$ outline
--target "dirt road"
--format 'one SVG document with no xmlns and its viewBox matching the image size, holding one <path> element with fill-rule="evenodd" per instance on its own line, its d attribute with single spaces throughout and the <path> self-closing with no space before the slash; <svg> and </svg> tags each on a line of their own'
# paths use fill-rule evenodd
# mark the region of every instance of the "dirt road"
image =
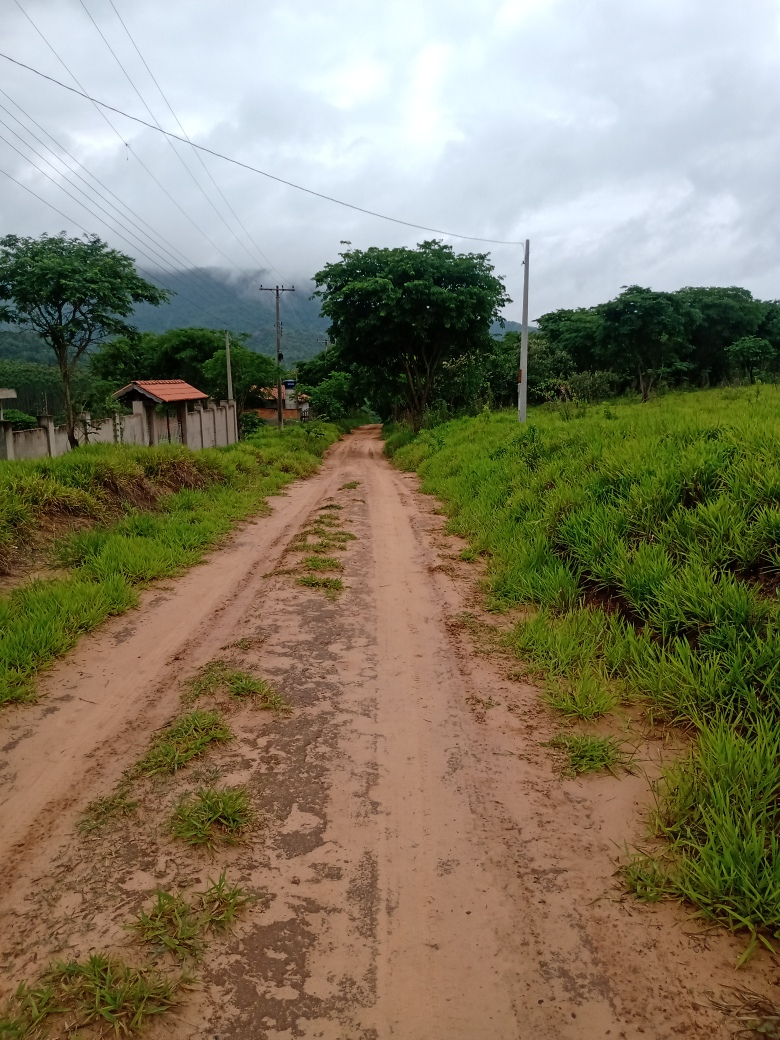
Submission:
<svg viewBox="0 0 780 1040">
<path fill-rule="evenodd" d="M 613 878 L 619 846 L 642 835 L 640 808 L 649 796 L 641 775 L 561 781 L 543 743 L 559 726 L 540 705 L 537 689 L 509 677 L 507 661 L 475 651 L 468 617 L 479 613 L 478 571 L 458 558 L 460 547 L 411 476 L 399 474 L 383 459 L 378 429 L 364 427 L 331 450 L 320 473 L 273 500 L 273 514 L 243 527 L 230 542 L 182 579 L 145 594 L 141 607 L 88 638 L 44 679 L 40 704 L 15 708 L 1 716 L 0 960 L 5 994 L 48 962 L 110 948 L 129 960 L 138 955 L 124 925 L 158 887 L 186 892 L 223 868 L 258 898 L 228 939 L 213 941 L 196 973 L 201 980 L 175 1012 L 149 1027 L 148 1037 L 357 1040 L 553 1040 L 730 1036 L 707 1000 L 737 982 L 733 968 L 741 944 L 725 935 L 702 933 L 677 907 L 637 905 Z M 106 794 L 148 745 L 155 730 L 180 713 L 181 682 L 213 659 L 225 659 L 268 679 L 295 707 L 288 718 L 241 708 L 229 720 L 237 739 L 174 777 L 138 786 L 139 813 L 89 837 L 76 835 L 77 815 L 91 799 Z M 170 809 L 183 793 L 215 781 L 246 784 L 262 821 L 249 843 L 208 856 L 174 843 L 165 826 Z M 300 554 L 289 545 L 316 510 L 328 503 L 354 539 L 343 554 L 345 589 L 335 601 L 298 583 Z M 761 952 L 737 981 L 767 989 L 770 955 Z"/>
</svg>

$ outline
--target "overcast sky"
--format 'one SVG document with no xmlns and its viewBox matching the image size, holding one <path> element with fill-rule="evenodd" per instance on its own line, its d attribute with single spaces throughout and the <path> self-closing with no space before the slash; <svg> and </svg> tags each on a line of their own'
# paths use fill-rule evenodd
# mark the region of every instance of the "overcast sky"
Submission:
<svg viewBox="0 0 780 1040">
<path fill-rule="evenodd" d="M 153 114 L 167 130 L 180 131 L 116 14 L 121 17 L 191 140 L 286 179 L 372 210 L 459 234 L 506 240 L 531 239 L 531 317 L 555 308 L 593 305 L 633 282 L 669 290 L 685 285 L 743 285 L 765 298 L 780 298 L 780 0 L 279 0 L 39 0 L 37 0 L 0 0 L 0 50 L 70 84 L 74 83 L 51 47 L 90 94 L 148 120 L 151 116 L 86 13 L 90 12 Z M 410 245 L 432 236 L 342 208 L 208 156 L 203 161 L 248 234 L 249 239 L 187 146 L 169 145 L 161 135 L 110 113 L 113 130 L 90 103 L 0 59 L 0 88 L 78 159 L 113 194 L 163 238 L 178 263 L 246 270 L 270 264 L 269 281 L 302 279 L 336 256 L 344 238 L 357 247 Z M 30 164 L 31 151 L 7 127 L 63 166 L 0 108 L 0 134 L 23 152 L 25 159 L 0 139 L 0 167 L 66 214 L 60 214 L 0 175 L 0 234 L 92 230 L 151 268 L 151 259 L 91 214 Z M 451 239 L 457 250 L 489 251 L 514 300 L 506 316 L 519 318 L 521 248 Z M 40 157 L 33 160 L 76 196 L 77 192 Z M 1 93 L 0 103 L 30 126 L 28 119 Z"/>
</svg>

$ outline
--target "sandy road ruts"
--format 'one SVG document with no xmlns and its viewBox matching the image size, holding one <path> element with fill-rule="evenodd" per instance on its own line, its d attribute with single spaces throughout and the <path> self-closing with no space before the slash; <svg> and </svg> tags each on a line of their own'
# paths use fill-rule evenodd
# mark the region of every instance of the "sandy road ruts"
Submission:
<svg viewBox="0 0 780 1040">
<path fill-rule="evenodd" d="M 707 1010 L 707 998 L 733 982 L 737 944 L 726 936 L 688 937 L 675 907 L 643 908 L 621 895 L 612 878 L 616 843 L 639 831 L 637 804 L 648 796 L 642 777 L 594 779 L 583 785 L 558 780 L 540 743 L 555 725 L 539 707 L 537 690 L 503 677 L 500 661 L 475 654 L 459 615 L 478 604 L 473 569 L 457 560 L 457 540 L 446 537 L 432 503 L 382 458 L 377 429 L 364 428 L 333 448 L 319 474 L 274 500 L 273 515 L 241 529 L 228 545 L 171 587 L 146 594 L 142 606 L 89 638 L 45 679 L 41 703 L 2 715 L 2 814 L 0 954 L 5 992 L 51 955 L 80 955 L 98 945 L 128 946 L 121 922 L 157 886 L 185 888 L 221 865 L 266 899 L 242 920 L 230 940 L 212 945 L 200 970 L 203 982 L 176 1014 L 151 1025 L 148 1037 L 361 1040 L 554 1040 L 728 1036 L 720 1017 Z M 246 782 L 267 824 L 251 845 L 222 852 L 217 865 L 175 848 L 156 823 L 155 812 L 180 794 L 187 777 L 147 792 L 139 822 L 131 821 L 90 844 L 72 836 L 77 813 L 91 797 L 104 793 L 178 707 L 178 681 L 246 636 L 254 641 L 241 662 L 271 679 L 296 707 L 289 720 L 243 713 L 233 720 L 238 739 L 210 760 L 225 780 Z M 297 558 L 284 550 L 309 515 L 329 497 L 343 505 L 344 524 L 358 536 L 344 555 L 347 590 L 335 604 L 297 585 L 288 571 Z M 739 982 L 766 989 L 767 954 L 759 955 Z M 362 482 L 355 491 L 338 490 L 352 479 Z"/>
</svg>

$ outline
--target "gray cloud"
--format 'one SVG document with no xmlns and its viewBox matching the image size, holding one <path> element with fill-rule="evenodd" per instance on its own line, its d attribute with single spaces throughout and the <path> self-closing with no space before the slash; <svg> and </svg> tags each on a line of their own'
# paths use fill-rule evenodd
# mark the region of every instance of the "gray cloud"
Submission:
<svg viewBox="0 0 780 1040">
<path fill-rule="evenodd" d="M 314 189 L 412 221 L 488 238 L 532 238 L 532 313 L 605 300 L 631 281 L 670 289 L 686 284 L 741 284 L 766 297 L 780 297 L 780 226 L 775 197 L 780 174 L 780 12 L 774 0 L 635 0 L 419 0 L 283 2 L 113 0 L 190 135 L 202 144 Z M 265 266 L 186 147 L 173 145 L 241 241 L 229 232 L 160 135 L 113 115 L 118 137 L 88 103 L 0 61 L 0 86 L 193 264 L 238 269 Z M 410 244 L 430 236 L 336 207 L 209 157 L 203 159 L 261 251 L 284 279 L 303 279 L 337 254 L 341 238 L 357 246 Z M 89 91 L 146 119 L 146 110 L 76 0 L 19 0 Z M 0 0 L 2 50 L 61 79 L 68 75 L 12 0 Z M 0 177 L 0 231 L 25 234 L 78 228 Z M 84 0 L 159 120 L 172 131 L 176 126 L 106 0 Z M 0 166 L 59 208 L 121 248 L 132 249 L 0 141 Z M 456 249 L 490 250 L 514 297 L 520 298 L 520 249 L 454 241 Z M 175 203 L 153 181 L 137 160 L 151 169 Z"/>
</svg>

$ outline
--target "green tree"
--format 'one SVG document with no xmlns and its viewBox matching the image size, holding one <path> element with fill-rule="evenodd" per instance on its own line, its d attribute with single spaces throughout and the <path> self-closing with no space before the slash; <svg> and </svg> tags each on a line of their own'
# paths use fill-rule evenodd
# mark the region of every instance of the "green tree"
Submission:
<svg viewBox="0 0 780 1040">
<path fill-rule="evenodd" d="M 234 396 L 239 414 L 244 410 L 247 398 L 256 389 L 276 385 L 277 374 L 275 361 L 266 355 L 255 352 L 236 342 L 231 342 L 231 369 Z M 217 352 L 201 366 L 202 374 L 202 388 L 214 398 L 227 399 L 227 384 L 226 353 L 224 348 Z"/>
<path fill-rule="evenodd" d="M 598 365 L 603 326 L 603 318 L 600 306 L 592 308 L 562 309 L 542 315 L 537 321 L 537 325 L 545 337 L 551 351 L 565 353 L 576 371 L 594 370 Z"/>
<path fill-rule="evenodd" d="M 768 340 L 754 336 L 746 336 L 729 345 L 726 349 L 726 355 L 732 367 L 746 372 L 750 383 L 754 384 L 756 372 L 767 371 L 776 367 L 777 357 L 777 350 Z"/>
<path fill-rule="evenodd" d="M 628 287 L 615 299 L 601 307 L 603 322 L 599 354 L 616 372 L 636 375 L 643 402 L 647 400 L 662 371 L 679 372 L 687 369 L 686 358 L 690 351 L 688 332 L 693 319 L 690 306 L 672 293 L 655 292 L 650 289 L 634 285 Z"/>
<path fill-rule="evenodd" d="M 315 275 L 316 295 L 322 299 L 322 312 L 331 320 L 330 334 L 338 343 L 341 356 L 349 364 L 358 364 L 381 372 L 388 380 L 403 379 L 407 407 L 415 429 L 420 427 L 424 411 L 433 396 L 444 362 L 489 349 L 489 329 L 509 300 L 501 280 L 495 276 L 487 254 L 456 254 L 451 247 L 437 241 L 426 241 L 415 248 L 349 250 L 340 254 L 340 261 L 328 264 Z"/>
<path fill-rule="evenodd" d="M 739 287 L 685 287 L 673 295 L 688 308 L 692 319 L 689 334 L 692 350 L 690 358 L 696 376 L 704 383 L 720 381 L 726 373 L 729 363 L 726 347 L 742 337 L 756 334 L 766 312 L 766 305 L 754 299 L 750 291 Z"/>
<path fill-rule="evenodd" d="M 110 336 L 134 334 L 135 329 L 125 321 L 138 303 L 161 304 L 170 295 L 137 275 L 132 258 L 110 248 L 96 236 L 67 239 L 63 233 L 56 236 L 44 235 L 38 239 L 7 235 L 0 242 L 0 319 L 37 334 L 54 351 L 63 384 L 66 422 L 71 447 L 77 446 L 71 384 L 76 365 L 89 348 L 101 344 Z"/>
<path fill-rule="evenodd" d="M 337 371 L 332 373 L 315 387 L 309 389 L 312 405 L 318 416 L 326 417 L 333 420 L 338 420 L 346 417 L 356 408 L 354 395 L 355 391 L 351 374 L 343 371 Z"/>
</svg>

